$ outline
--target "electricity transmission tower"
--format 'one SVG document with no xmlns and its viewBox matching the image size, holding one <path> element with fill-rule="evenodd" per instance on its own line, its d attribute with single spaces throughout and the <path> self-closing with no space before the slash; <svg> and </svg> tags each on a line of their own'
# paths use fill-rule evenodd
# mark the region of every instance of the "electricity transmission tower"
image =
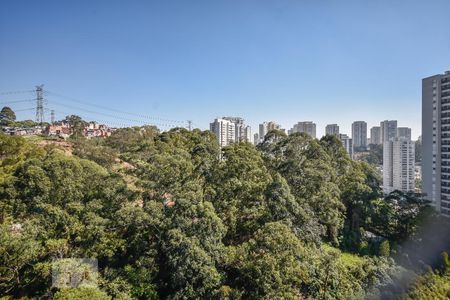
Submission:
<svg viewBox="0 0 450 300">
<path fill-rule="evenodd" d="M 188 120 L 188 130 L 191 131 L 192 131 L 192 121 L 190 120 Z"/>
<path fill-rule="evenodd" d="M 51 110 L 51 124 L 53 125 L 55 121 L 55 111 L 53 110 Z"/>
<path fill-rule="evenodd" d="M 41 86 L 36 86 L 36 123 L 38 123 L 40 124 L 44 122 L 44 118 L 43 99 L 43 86 L 45 85 L 39 85 Z"/>
</svg>

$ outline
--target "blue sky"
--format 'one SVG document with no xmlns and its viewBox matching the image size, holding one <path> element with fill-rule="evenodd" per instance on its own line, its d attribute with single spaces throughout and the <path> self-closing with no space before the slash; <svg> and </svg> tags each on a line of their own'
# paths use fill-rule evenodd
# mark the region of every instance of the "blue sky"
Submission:
<svg viewBox="0 0 450 300">
<path fill-rule="evenodd" d="M 352 121 L 365 119 L 370 127 L 386 119 L 397 119 L 400 126 L 412 126 L 414 138 L 420 134 L 421 110 L 421 78 L 450 70 L 450 0 L 393 0 L 349 1 L 326 0 L 154 1 L 42 1 L 1 1 L 0 9 L 0 102 L 34 98 L 32 93 L 5 95 L 1 92 L 33 89 L 36 84 L 45 84 L 45 90 L 96 105 L 86 105 L 48 93 L 46 107 L 55 110 L 58 120 L 67 112 L 77 113 L 86 118 L 120 124 L 147 121 L 141 117 L 123 112 L 135 113 L 173 120 L 192 120 L 196 126 L 206 129 L 215 117 L 228 115 L 245 117 L 255 133 L 258 122 L 274 120 L 289 128 L 297 121 L 311 120 L 316 122 L 318 134 L 322 134 L 327 123 L 338 123 L 343 133 L 349 133 Z M 18 110 L 34 107 L 33 102 L 22 102 L 9 105 Z M 18 112 L 19 118 L 33 118 L 34 111 Z M 103 106 L 111 107 L 119 112 L 103 110 Z M 159 120 L 163 125 L 174 123 Z"/>
</svg>

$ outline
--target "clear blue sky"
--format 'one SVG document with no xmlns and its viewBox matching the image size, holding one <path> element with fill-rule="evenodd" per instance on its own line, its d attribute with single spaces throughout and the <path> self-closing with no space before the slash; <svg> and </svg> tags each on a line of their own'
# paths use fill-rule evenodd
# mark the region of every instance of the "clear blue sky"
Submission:
<svg viewBox="0 0 450 300">
<path fill-rule="evenodd" d="M 414 138 L 419 135 L 421 118 L 421 78 L 450 70 L 450 0 L 391 0 L 351 1 L 323 0 L 185 1 L 5 1 L 0 3 L 0 92 L 31 89 L 42 82 L 48 90 L 84 101 L 125 111 L 178 120 L 192 119 L 197 126 L 206 129 L 214 117 L 228 115 L 244 117 L 256 133 L 256 125 L 263 120 L 276 120 L 289 129 L 296 121 L 311 120 L 317 123 L 318 134 L 322 134 L 327 123 L 338 123 L 343 133 L 350 133 L 351 121 L 366 120 L 370 127 L 385 119 L 397 119 L 400 126 L 412 126 Z M 86 106 L 47 94 L 46 107 L 55 109 L 57 117 L 62 119 L 64 112 L 75 112 L 87 118 L 123 123 L 128 121 L 95 114 L 101 108 Z M 33 98 L 30 94 L 0 95 L 0 102 Z M 22 102 L 10 105 L 17 109 L 33 107 L 33 103 Z M 18 112 L 19 118 L 33 118 L 33 111 Z M 112 115 L 125 116 L 118 113 L 104 111 Z M 132 120 L 140 117 L 127 115 Z M 72 106 L 62 106 L 55 101 Z"/>
</svg>

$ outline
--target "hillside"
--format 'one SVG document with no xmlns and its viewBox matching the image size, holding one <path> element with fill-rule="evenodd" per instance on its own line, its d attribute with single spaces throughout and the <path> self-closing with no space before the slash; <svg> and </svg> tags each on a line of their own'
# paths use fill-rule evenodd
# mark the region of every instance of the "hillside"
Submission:
<svg viewBox="0 0 450 300">
<path fill-rule="evenodd" d="M 446 280 L 445 270 L 438 264 L 426 263 L 435 268 L 433 275 L 423 274 L 412 253 L 408 253 L 399 246 L 410 241 L 419 249 L 427 242 L 416 238 L 424 221 L 434 214 L 428 204 L 415 196 L 397 192 L 384 199 L 380 192 L 378 175 L 368 164 L 350 159 L 339 141 L 332 137 L 316 140 L 302 134 L 286 135 L 273 131 L 259 147 L 246 143 L 233 144 L 221 150 L 212 134 L 208 131 L 177 129 L 161 133 L 154 127 L 120 129 L 106 139 L 55 141 L 30 140 L 0 134 L 0 222 L 0 293 L 9 298 L 22 298 L 88 299 L 182 299 L 350 299 L 394 297 L 417 299 L 417 295 L 447 295 L 448 287 L 439 283 Z M 94 287 L 80 286 L 76 289 L 51 288 L 55 260 L 65 262 L 82 257 L 97 259 L 99 273 L 83 273 L 90 279 L 95 279 Z M 392 258 L 400 254 L 410 256 L 410 265 Z M 435 284 L 425 286 L 425 278 L 430 276 Z"/>
</svg>

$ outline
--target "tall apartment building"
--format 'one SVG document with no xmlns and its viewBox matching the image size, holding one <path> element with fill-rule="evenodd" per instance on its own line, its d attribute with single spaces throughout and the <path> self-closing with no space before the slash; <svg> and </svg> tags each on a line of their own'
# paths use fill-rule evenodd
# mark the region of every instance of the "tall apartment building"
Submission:
<svg viewBox="0 0 450 300">
<path fill-rule="evenodd" d="M 398 127 L 397 130 L 397 135 L 399 138 L 403 138 L 411 140 L 411 128 L 405 127 Z"/>
<path fill-rule="evenodd" d="M 397 121 L 395 120 L 385 120 L 380 123 L 380 127 L 381 131 L 380 134 L 381 140 L 381 144 L 384 144 L 385 141 L 388 141 L 397 137 Z"/>
<path fill-rule="evenodd" d="M 394 190 L 398 190 L 406 192 L 415 191 L 415 144 L 410 139 L 404 138 L 395 138 L 387 141 L 383 144 L 383 190 L 386 195 Z"/>
<path fill-rule="evenodd" d="M 345 134 L 340 134 L 339 137 L 340 141 L 341 141 L 343 146 L 349 155 L 351 159 L 352 157 L 353 159 L 353 145 L 352 138 Z"/>
<path fill-rule="evenodd" d="M 375 126 L 370 129 L 370 144 L 379 145 L 381 144 L 381 127 L 379 126 Z"/>
<path fill-rule="evenodd" d="M 367 148 L 367 123 L 363 121 L 356 121 L 352 123 L 352 133 L 353 147 L 356 148 Z"/>
<path fill-rule="evenodd" d="M 314 138 L 316 138 L 316 124 L 310 121 L 307 121 L 303 122 L 299 122 L 293 126 L 293 127 L 288 133 L 290 134 L 299 132 L 300 133 L 305 133 L 309 135 Z"/>
<path fill-rule="evenodd" d="M 326 135 L 333 135 L 339 138 L 339 126 L 336 124 L 328 124 L 330 125 L 326 125 L 325 132 Z"/>
<path fill-rule="evenodd" d="M 215 119 L 214 122 L 210 123 L 210 129 L 216 136 L 221 147 L 224 147 L 232 143 L 243 141 L 251 142 L 251 130 L 250 126 L 244 124 L 244 119 L 237 117 L 224 117 Z"/>
<path fill-rule="evenodd" d="M 259 124 L 259 140 L 260 142 L 264 140 L 264 138 L 269 131 L 274 130 L 282 130 L 280 125 L 275 122 L 271 121 L 267 122 L 263 122 L 262 124 Z"/>
<path fill-rule="evenodd" d="M 210 123 L 210 129 L 216 136 L 219 143 L 220 147 L 224 147 L 234 142 L 235 142 L 235 124 L 232 122 L 223 118 L 218 118 L 213 121 L 215 122 Z"/>
<path fill-rule="evenodd" d="M 422 191 L 426 199 L 430 200 L 435 207 L 444 216 L 450 217 L 450 70 L 444 73 L 422 79 Z"/>
</svg>

